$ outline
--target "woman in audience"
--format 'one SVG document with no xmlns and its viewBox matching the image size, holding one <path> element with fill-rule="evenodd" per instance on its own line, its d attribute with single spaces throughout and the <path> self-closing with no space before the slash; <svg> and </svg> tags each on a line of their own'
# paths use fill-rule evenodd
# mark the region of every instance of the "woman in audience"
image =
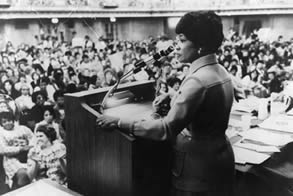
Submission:
<svg viewBox="0 0 293 196">
<path fill-rule="evenodd" d="M 17 84 L 16 82 L 14 86 L 17 91 L 21 91 L 22 84 L 23 85 L 27 85 L 27 86 L 29 89 L 29 94 L 32 94 L 33 92 L 33 90 L 31 86 L 27 81 L 27 79 L 25 75 L 24 74 L 20 74 L 19 77 Z"/>
<path fill-rule="evenodd" d="M 39 83 L 40 76 L 37 72 L 33 72 L 31 75 L 32 79 L 31 85 L 34 90 L 36 87 L 39 87 L 40 81 Z"/>
<path fill-rule="evenodd" d="M 36 145 L 29 151 L 28 156 L 28 172 L 31 180 L 36 180 L 44 178 L 47 178 L 60 184 L 65 184 L 66 182 L 65 167 L 66 169 L 66 149 L 65 145 L 59 142 L 55 142 L 57 138 L 57 134 L 53 127 L 49 126 L 41 125 L 36 130 Z"/>
<path fill-rule="evenodd" d="M 15 99 L 20 96 L 20 93 L 16 90 L 15 90 L 13 81 L 9 80 L 7 80 L 3 83 L 3 87 L 2 91 L 3 93 L 9 95 L 12 99 L 16 100 Z"/>
<path fill-rule="evenodd" d="M 249 73 L 243 78 L 242 77 L 242 82 L 241 82 L 244 88 L 244 91 L 250 92 L 251 94 L 252 89 L 256 87 L 258 87 L 265 91 L 265 86 L 264 88 L 262 84 L 261 83 L 261 77 L 259 73 L 256 68 L 257 67 L 252 67 Z"/>
<path fill-rule="evenodd" d="M 47 100 L 47 95 L 42 91 L 37 91 L 32 94 L 32 100 L 35 104 L 30 111 L 29 118 L 27 123 L 30 129 L 34 130 L 35 124 L 43 120 L 44 108 L 45 104 Z"/>
<path fill-rule="evenodd" d="M 43 108 L 43 120 L 36 124 L 34 131 L 34 134 L 36 134 L 36 132 L 40 126 L 46 126 L 53 127 L 56 132 L 56 136 L 57 140 L 61 142 L 62 140 L 61 135 L 60 137 L 59 127 L 58 123 L 54 122 L 56 121 L 56 112 L 53 107 L 54 106 L 49 105 L 45 105 Z"/>
<path fill-rule="evenodd" d="M 102 82 L 102 87 L 106 87 L 111 86 L 115 84 L 117 80 L 115 71 L 111 68 L 106 68 L 104 71 L 104 79 L 105 79 L 103 83 Z"/>
<path fill-rule="evenodd" d="M 26 157 L 32 143 L 33 139 L 33 135 L 31 131 L 27 127 L 18 125 L 16 123 L 14 114 L 8 109 L 0 112 L 0 126 L 1 124 L 0 133 L 0 155 L 3 155 L 3 164 L 6 176 L 7 177 L 9 186 L 15 189 L 21 187 L 30 183 L 29 175 L 27 174 L 26 165 L 27 159 Z"/>
<path fill-rule="evenodd" d="M 21 96 L 19 96 L 19 97 L 15 99 L 15 101 L 18 106 L 21 112 L 22 111 L 23 111 L 27 109 L 31 109 L 34 105 L 34 103 L 32 101 L 32 97 L 30 95 L 30 86 L 28 84 L 24 83 L 25 84 L 21 84 L 20 88 Z"/>
</svg>

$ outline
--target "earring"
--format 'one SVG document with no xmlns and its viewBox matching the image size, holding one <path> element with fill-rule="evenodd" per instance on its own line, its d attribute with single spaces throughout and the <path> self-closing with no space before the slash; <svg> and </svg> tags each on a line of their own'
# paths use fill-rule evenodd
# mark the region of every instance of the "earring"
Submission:
<svg viewBox="0 0 293 196">
<path fill-rule="evenodd" d="M 201 55 L 202 49 L 203 48 L 199 48 L 197 52 L 198 52 L 198 55 Z"/>
</svg>

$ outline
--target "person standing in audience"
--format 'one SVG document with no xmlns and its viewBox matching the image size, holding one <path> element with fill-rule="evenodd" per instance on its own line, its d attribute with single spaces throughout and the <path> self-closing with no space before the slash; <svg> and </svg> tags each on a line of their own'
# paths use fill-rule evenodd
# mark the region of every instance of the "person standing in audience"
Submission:
<svg viewBox="0 0 293 196">
<path fill-rule="evenodd" d="M 229 117 L 233 100 L 233 87 L 231 79 L 228 73 L 223 66 L 218 63 L 215 53 L 217 52 L 223 41 L 223 29 L 221 18 L 212 11 L 187 12 L 179 21 L 176 27 L 176 32 L 178 41 L 175 52 L 179 53 L 178 60 L 182 63 L 190 63 L 190 71 L 182 83 L 179 89 L 172 99 L 170 109 L 166 116 L 159 119 L 151 119 L 135 120 L 131 116 L 119 118 L 107 115 L 102 115 L 97 118 L 97 126 L 104 128 L 118 128 L 123 132 L 127 133 L 134 136 L 156 140 L 170 140 L 173 144 L 172 179 L 171 196 L 228 196 L 233 195 L 234 173 L 234 157 L 231 145 L 225 134 L 228 125 Z M 165 94 L 156 98 L 153 104 L 155 109 L 159 109 L 160 103 L 169 97 Z"/>
</svg>

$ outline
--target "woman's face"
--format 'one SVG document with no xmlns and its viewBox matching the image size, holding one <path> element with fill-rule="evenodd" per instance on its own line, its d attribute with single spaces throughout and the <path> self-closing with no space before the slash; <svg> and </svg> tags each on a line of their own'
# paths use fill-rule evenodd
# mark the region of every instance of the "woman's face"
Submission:
<svg viewBox="0 0 293 196">
<path fill-rule="evenodd" d="M 257 76 L 257 72 L 255 71 L 254 70 L 251 74 L 251 79 L 255 79 Z"/>
<path fill-rule="evenodd" d="M 275 76 L 273 72 L 272 74 L 271 71 L 268 75 L 268 77 L 270 80 L 274 79 Z"/>
<path fill-rule="evenodd" d="M 37 132 L 36 135 L 38 145 L 40 145 L 42 147 L 49 146 L 47 145 L 51 143 L 48 137 L 42 132 Z"/>
<path fill-rule="evenodd" d="M 189 73 L 189 67 L 185 66 L 184 65 L 183 70 L 184 75 L 188 75 Z"/>
<path fill-rule="evenodd" d="M 176 82 L 173 87 L 174 90 L 177 91 L 179 90 L 180 84 L 179 82 Z"/>
<path fill-rule="evenodd" d="M 50 112 L 50 110 L 49 112 L 48 110 L 44 112 L 44 119 L 47 123 L 51 123 L 53 120 L 53 116 Z"/>
<path fill-rule="evenodd" d="M 34 73 L 32 77 L 33 79 L 33 80 L 37 81 L 40 77 L 38 73 Z"/>
<path fill-rule="evenodd" d="M 160 91 L 163 92 L 167 92 L 167 85 L 163 83 L 161 83 L 160 87 Z"/>
<path fill-rule="evenodd" d="M 7 75 L 3 75 L 1 79 L 1 82 L 4 83 L 8 78 L 8 76 Z"/>
<path fill-rule="evenodd" d="M 11 91 L 12 87 L 12 85 L 8 82 L 6 82 L 4 86 L 5 90 L 10 91 Z"/>
<path fill-rule="evenodd" d="M 193 43 L 189 40 L 188 40 L 184 34 L 180 34 L 177 36 L 177 40 L 176 51 L 175 51 L 178 55 L 178 61 L 182 63 L 191 63 L 197 58 L 196 55 L 198 50 L 196 48 Z"/>
<path fill-rule="evenodd" d="M 1 121 L 1 123 L 4 129 L 7 130 L 12 130 L 14 128 L 14 124 L 13 120 L 8 119 L 4 118 L 2 118 Z"/>
<path fill-rule="evenodd" d="M 8 57 L 3 57 L 2 62 L 3 60 L 3 64 L 7 64 L 5 65 L 9 64 L 9 60 Z"/>
<path fill-rule="evenodd" d="M 25 95 L 29 95 L 29 90 L 31 90 L 27 87 L 22 87 L 21 90 L 21 94 L 27 96 Z"/>
<path fill-rule="evenodd" d="M 40 94 L 38 96 L 37 94 L 36 101 L 37 99 L 36 104 L 39 105 L 43 105 L 45 101 L 44 97 Z"/>
<path fill-rule="evenodd" d="M 13 70 L 9 69 L 6 70 L 7 72 L 8 77 L 12 77 L 14 74 L 13 75 Z"/>
<path fill-rule="evenodd" d="M 105 79 L 107 83 L 110 83 L 113 78 L 113 76 L 111 72 L 107 72 L 105 75 Z"/>
</svg>

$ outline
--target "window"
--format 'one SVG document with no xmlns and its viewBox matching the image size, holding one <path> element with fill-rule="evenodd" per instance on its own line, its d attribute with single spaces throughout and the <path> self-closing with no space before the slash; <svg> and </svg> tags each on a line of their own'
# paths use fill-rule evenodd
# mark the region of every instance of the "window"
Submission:
<svg viewBox="0 0 293 196">
<path fill-rule="evenodd" d="M 112 40 L 112 39 L 116 39 L 118 37 L 117 34 L 117 23 L 105 23 L 105 26 L 106 38 Z"/>
<path fill-rule="evenodd" d="M 259 29 L 263 26 L 262 25 L 260 20 L 254 20 L 250 21 L 245 21 L 243 28 L 243 34 L 247 36 L 249 36 L 254 30 L 258 30 Z"/>
</svg>

